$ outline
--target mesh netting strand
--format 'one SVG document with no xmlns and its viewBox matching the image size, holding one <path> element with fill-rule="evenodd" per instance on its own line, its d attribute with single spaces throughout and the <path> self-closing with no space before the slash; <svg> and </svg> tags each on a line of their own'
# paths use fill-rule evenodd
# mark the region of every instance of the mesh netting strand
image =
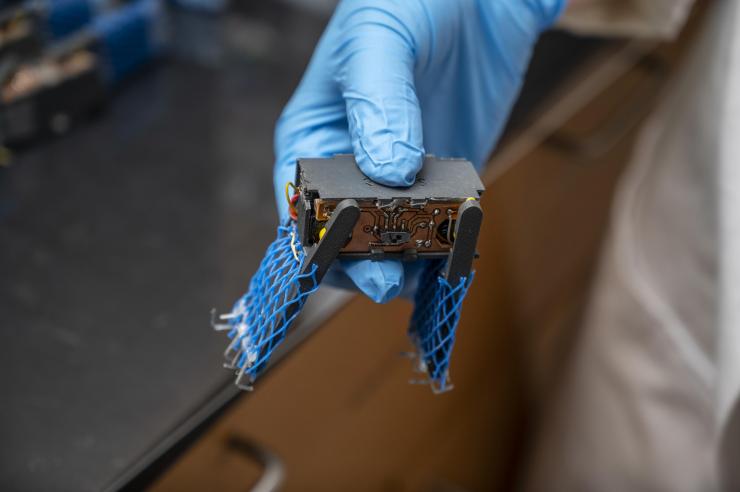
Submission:
<svg viewBox="0 0 740 492">
<path fill-rule="evenodd" d="M 316 266 L 304 274 L 300 274 L 306 257 L 296 234 L 295 226 L 279 226 L 276 240 L 268 247 L 264 258 L 250 282 L 248 292 L 236 302 L 231 312 L 223 316 L 230 326 L 229 337 L 232 341 L 227 350 L 227 365 L 246 375 L 249 382 L 253 381 L 264 368 L 273 352 L 284 339 L 287 331 L 303 307 L 309 295 L 316 291 L 319 286 L 315 276 Z"/>
<path fill-rule="evenodd" d="M 461 314 L 463 300 L 472 281 L 475 272 L 464 278 L 453 287 L 441 274 L 445 261 L 433 261 L 424 269 L 415 298 L 415 306 L 409 329 L 409 335 L 417 350 L 421 367 L 419 368 L 427 373 L 434 392 L 440 392 L 450 389 L 448 374 L 450 358 L 454 344 L 457 325 Z"/>
</svg>

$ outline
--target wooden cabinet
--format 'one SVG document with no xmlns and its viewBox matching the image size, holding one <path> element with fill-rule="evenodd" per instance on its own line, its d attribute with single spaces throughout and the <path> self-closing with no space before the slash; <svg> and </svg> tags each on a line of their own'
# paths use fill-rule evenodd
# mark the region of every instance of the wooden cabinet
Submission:
<svg viewBox="0 0 740 492">
<path fill-rule="evenodd" d="M 571 115 L 499 177 L 488 191 L 490 202 L 485 203 L 487 212 L 493 210 L 494 221 L 488 234 L 499 235 L 503 250 L 500 259 L 506 272 L 505 283 L 510 301 L 511 317 L 525 361 L 530 399 L 536 403 L 546 395 L 548 387 L 555 381 L 575 334 L 585 304 L 602 242 L 609 223 L 611 201 L 621 173 L 630 157 L 639 126 L 653 105 L 667 69 L 665 58 L 643 45 L 632 45 L 617 52 L 607 64 L 622 63 L 626 70 L 616 76 L 600 94 L 581 108 L 573 108 Z M 506 164 L 493 158 L 492 167 Z"/>
</svg>

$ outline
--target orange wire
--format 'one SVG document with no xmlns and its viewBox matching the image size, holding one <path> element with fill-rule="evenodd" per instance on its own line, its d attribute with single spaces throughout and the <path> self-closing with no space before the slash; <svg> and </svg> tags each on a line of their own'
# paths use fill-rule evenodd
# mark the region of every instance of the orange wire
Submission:
<svg viewBox="0 0 740 492">
<path fill-rule="evenodd" d="M 289 207 L 289 214 L 293 220 L 297 220 L 297 212 L 295 208 L 295 203 L 297 202 L 299 195 L 298 191 L 295 185 L 291 182 L 287 182 L 285 189 L 285 194 Z M 291 187 L 295 190 L 295 194 L 291 197 L 289 191 Z"/>
</svg>

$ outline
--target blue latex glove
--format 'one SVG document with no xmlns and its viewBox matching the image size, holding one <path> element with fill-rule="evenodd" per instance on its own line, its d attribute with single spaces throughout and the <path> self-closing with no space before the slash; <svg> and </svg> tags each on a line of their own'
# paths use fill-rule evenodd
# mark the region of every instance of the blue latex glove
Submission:
<svg viewBox="0 0 740 492">
<path fill-rule="evenodd" d="M 305 75 L 278 122 L 275 139 L 276 160 L 274 181 L 280 219 L 289 217 L 284 191 L 286 182 L 294 180 L 297 157 L 328 157 L 338 153 L 353 153 L 362 172 L 379 183 L 394 186 L 412 185 L 425 153 L 469 159 L 480 169 L 499 137 L 520 88 L 534 44 L 542 30 L 550 26 L 562 11 L 566 0 L 345 0 L 339 4 L 317 47 Z M 386 302 L 405 290 L 411 290 L 422 261 L 405 265 L 396 260 L 345 260 L 326 277 L 326 281 L 346 288 L 354 285 L 376 302 Z"/>
</svg>

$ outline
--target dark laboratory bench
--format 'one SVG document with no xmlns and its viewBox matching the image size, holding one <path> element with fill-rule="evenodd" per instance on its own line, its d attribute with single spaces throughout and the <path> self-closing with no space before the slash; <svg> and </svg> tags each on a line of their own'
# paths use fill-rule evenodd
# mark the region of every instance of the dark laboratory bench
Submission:
<svg viewBox="0 0 740 492">
<path fill-rule="evenodd" d="M 326 19 L 273 4 L 217 17 L 179 13 L 172 22 L 179 43 L 167 62 L 146 70 L 120 88 L 104 113 L 61 138 L 47 140 L 19 152 L 10 168 L 0 168 L 0 362 L 0 491 L 55 491 L 140 490 L 165 468 L 239 396 L 230 374 L 220 367 L 224 338 L 210 331 L 208 313 L 215 306 L 223 310 L 242 293 L 275 229 L 271 170 L 273 125 L 301 75 Z M 512 117 L 513 127 L 526 124 L 526 117 L 571 69 L 595 49 L 599 42 L 551 33 L 541 42 L 523 95 Z M 300 339 L 288 342 L 286 354 Z"/>
</svg>

